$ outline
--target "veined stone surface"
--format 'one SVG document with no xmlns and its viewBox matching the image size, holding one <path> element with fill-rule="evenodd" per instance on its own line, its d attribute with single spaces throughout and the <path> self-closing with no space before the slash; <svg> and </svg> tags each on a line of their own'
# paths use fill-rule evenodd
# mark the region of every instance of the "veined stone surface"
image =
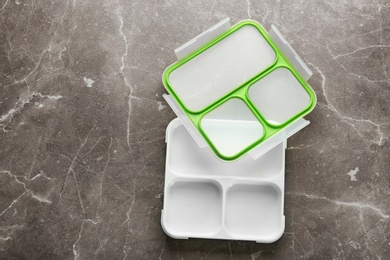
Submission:
<svg viewBox="0 0 390 260">
<path fill-rule="evenodd" d="M 390 254 L 390 45 L 390 3 L 384 0 L 362 1 L 270 1 L 208 1 L 148 0 L 128 1 L 88 0 L 82 1 L 0 0 L 0 259 L 387 259 Z M 306 117 L 312 124 L 289 139 L 286 154 L 286 191 L 285 202 L 286 230 L 281 239 L 272 244 L 257 244 L 253 242 L 192 239 L 176 240 L 166 236 L 160 226 L 165 164 L 165 128 L 175 116 L 162 97 L 165 90 L 161 82 L 161 76 L 165 68 L 175 61 L 174 49 L 229 15 L 233 24 L 248 17 L 258 21 L 267 29 L 274 23 L 314 73 L 309 82 L 318 96 L 317 108 Z"/>
</svg>

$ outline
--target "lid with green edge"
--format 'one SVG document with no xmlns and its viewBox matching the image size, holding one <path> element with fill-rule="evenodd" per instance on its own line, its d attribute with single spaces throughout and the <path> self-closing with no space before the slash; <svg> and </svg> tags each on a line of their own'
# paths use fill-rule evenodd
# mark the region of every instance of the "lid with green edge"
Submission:
<svg viewBox="0 0 390 260">
<path fill-rule="evenodd" d="M 285 57 L 283 53 L 271 39 L 259 23 L 251 20 L 246 20 L 235 25 L 220 36 L 194 52 L 167 68 L 163 76 L 163 84 L 179 105 L 182 110 L 218 157 L 228 161 L 235 160 L 308 113 L 314 108 L 316 101 L 315 93 L 289 62 Z"/>
</svg>

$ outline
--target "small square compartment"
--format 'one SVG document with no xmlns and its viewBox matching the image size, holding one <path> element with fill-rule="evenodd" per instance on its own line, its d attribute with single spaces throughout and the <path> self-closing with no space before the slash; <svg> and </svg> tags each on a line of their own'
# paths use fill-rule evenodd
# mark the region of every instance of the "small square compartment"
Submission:
<svg viewBox="0 0 390 260">
<path fill-rule="evenodd" d="M 273 237 L 277 234 L 283 232 L 284 226 L 282 217 L 283 215 L 282 209 L 283 205 L 282 197 L 280 189 L 274 185 L 260 184 L 256 185 L 248 184 L 235 184 L 227 191 L 226 198 L 226 202 L 225 223 L 226 231 L 234 236 L 248 236 L 265 237 L 269 236 Z"/>
<path fill-rule="evenodd" d="M 244 102 L 244 101 L 238 98 L 231 98 L 203 116 L 200 122 L 201 129 L 210 141 L 219 154 L 220 158 L 229 158 L 237 155 L 245 149 L 261 139 L 264 135 L 264 128 L 260 122 Z"/>
<path fill-rule="evenodd" d="M 282 125 L 292 118 L 308 108 L 311 102 L 311 98 L 308 92 L 304 89 L 302 85 L 289 69 L 281 67 L 272 71 L 264 77 L 254 83 L 249 87 L 248 94 L 250 100 L 269 124 L 277 126 Z"/>
<path fill-rule="evenodd" d="M 165 198 L 168 202 L 165 209 L 165 227 L 169 232 L 171 234 L 179 236 L 182 235 L 188 236 L 189 234 L 196 235 L 196 234 L 205 237 L 210 236 L 218 232 L 221 227 L 222 213 L 222 192 L 221 187 L 217 183 L 210 181 L 177 181 L 169 187 Z"/>
</svg>

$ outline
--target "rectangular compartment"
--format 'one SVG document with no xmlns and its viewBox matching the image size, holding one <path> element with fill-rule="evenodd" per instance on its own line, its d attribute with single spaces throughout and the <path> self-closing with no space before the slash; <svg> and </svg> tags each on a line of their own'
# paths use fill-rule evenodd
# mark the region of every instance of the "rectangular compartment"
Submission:
<svg viewBox="0 0 390 260">
<path fill-rule="evenodd" d="M 254 144 L 262 139 L 264 135 L 264 128 L 260 122 L 248 107 L 243 100 L 236 98 L 232 98 L 223 103 L 203 116 L 200 122 L 200 126 L 201 130 L 208 139 L 213 147 L 220 157 L 225 158 L 229 158 L 238 154 L 245 150 L 245 148 Z"/>
<path fill-rule="evenodd" d="M 251 85 L 250 86 L 248 92 L 248 96 L 250 100 L 269 124 L 276 126 L 282 125 L 309 107 L 311 101 L 309 93 L 303 88 L 298 80 L 289 69 L 280 66 Z"/>
<path fill-rule="evenodd" d="M 179 236 L 183 235 L 188 236 L 195 235 L 206 237 L 210 236 L 218 232 L 221 227 L 222 211 L 222 191 L 218 183 L 211 181 L 189 180 L 178 180 L 170 184 L 165 194 L 165 198 L 167 202 L 165 205 L 165 230 L 175 236 Z"/>
<path fill-rule="evenodd" d="M 173 69 L 170 73 L 167 82 L 189 111 L 197 112 L 202 110 L 230 92 L 263 70 L 272 65 L 276 58 L 276 54 L 272 47 L 257 29 L 253 26 L 248 25 L 240 27 L 236 31 L 207 49 Z"/>
<path fill-rule="evenodd" d="M 280 237 L 284 230 L 283 213 L 283 203 L 282 192 L 276 185 L 268 184 L 237 184 L 229 188 L 226 193 L 225 222 L 226 231 L 233 236 L 238 236 L 247 237 L 248 239 L 261 236 L 273 238 Z"/>
<path fill-rule="evenodd" d="M 170 123 L 167 131 L 168 147 L 166 169 L 178 176 L 185 177 L 219 177 L 224 176 L 232 178 L 264 180 L 272 180 L 278 178 L 283 172 L 283 159 L 284 148 L 283 143 L 275 147 L 257 160 L 253 160 L 250 156 L 246 156 L 237 161 L 230 163 L 225 163 L 214 156 L 208 147 L 200 148 L 198 146 L 185 128 L 177 118 Z"/>
</svg>

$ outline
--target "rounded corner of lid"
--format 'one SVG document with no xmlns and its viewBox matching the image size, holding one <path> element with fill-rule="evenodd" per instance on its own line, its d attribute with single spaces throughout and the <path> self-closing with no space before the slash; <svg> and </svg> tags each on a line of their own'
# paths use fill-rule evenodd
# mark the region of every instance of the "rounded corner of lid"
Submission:
<svg viewBox="0 0 390 260">
<path fill-rule="evenodd" d="M 169 81 L 169 77 L 174 68 L 174 67 L 176 64 L 176 62 L 172 64 L 167 67 L 162 74 L 162 80 L 163 84 L 166 88 L 169 87 L 170 87 Z"/>
<path fill-rule="evenodd" d="M 242 20 L 237 24 L 244 25 L 249 25 L 257 27 L 259 27 L 266 32 L 263 26 L 259 21 L 249 18 L 247 19 Z"/>
<path fill-rule="evenodd" d="M 204 130 L 201 125 L 201 119 L 205 116 L 203 115 L 199 121 L 197 127 L 200 132 L 202 136 L 209 146 L 216 157 L 222 161 L 231 162 L 237 159 L 241 156 L 240 153 L 241 151 L 235 155 L 229 156 L 222 154 L 215 146 L 208 136 Z"/>
<path fill-rule="evenodd" d="M 311 97 L 311 109 L 308 111 L 310 112 L 314 109 L 317 104 L 317 95 L 315 91 L 313 89 L 308 83 L 307 85 L 310 91 Z"/>
</svg>

